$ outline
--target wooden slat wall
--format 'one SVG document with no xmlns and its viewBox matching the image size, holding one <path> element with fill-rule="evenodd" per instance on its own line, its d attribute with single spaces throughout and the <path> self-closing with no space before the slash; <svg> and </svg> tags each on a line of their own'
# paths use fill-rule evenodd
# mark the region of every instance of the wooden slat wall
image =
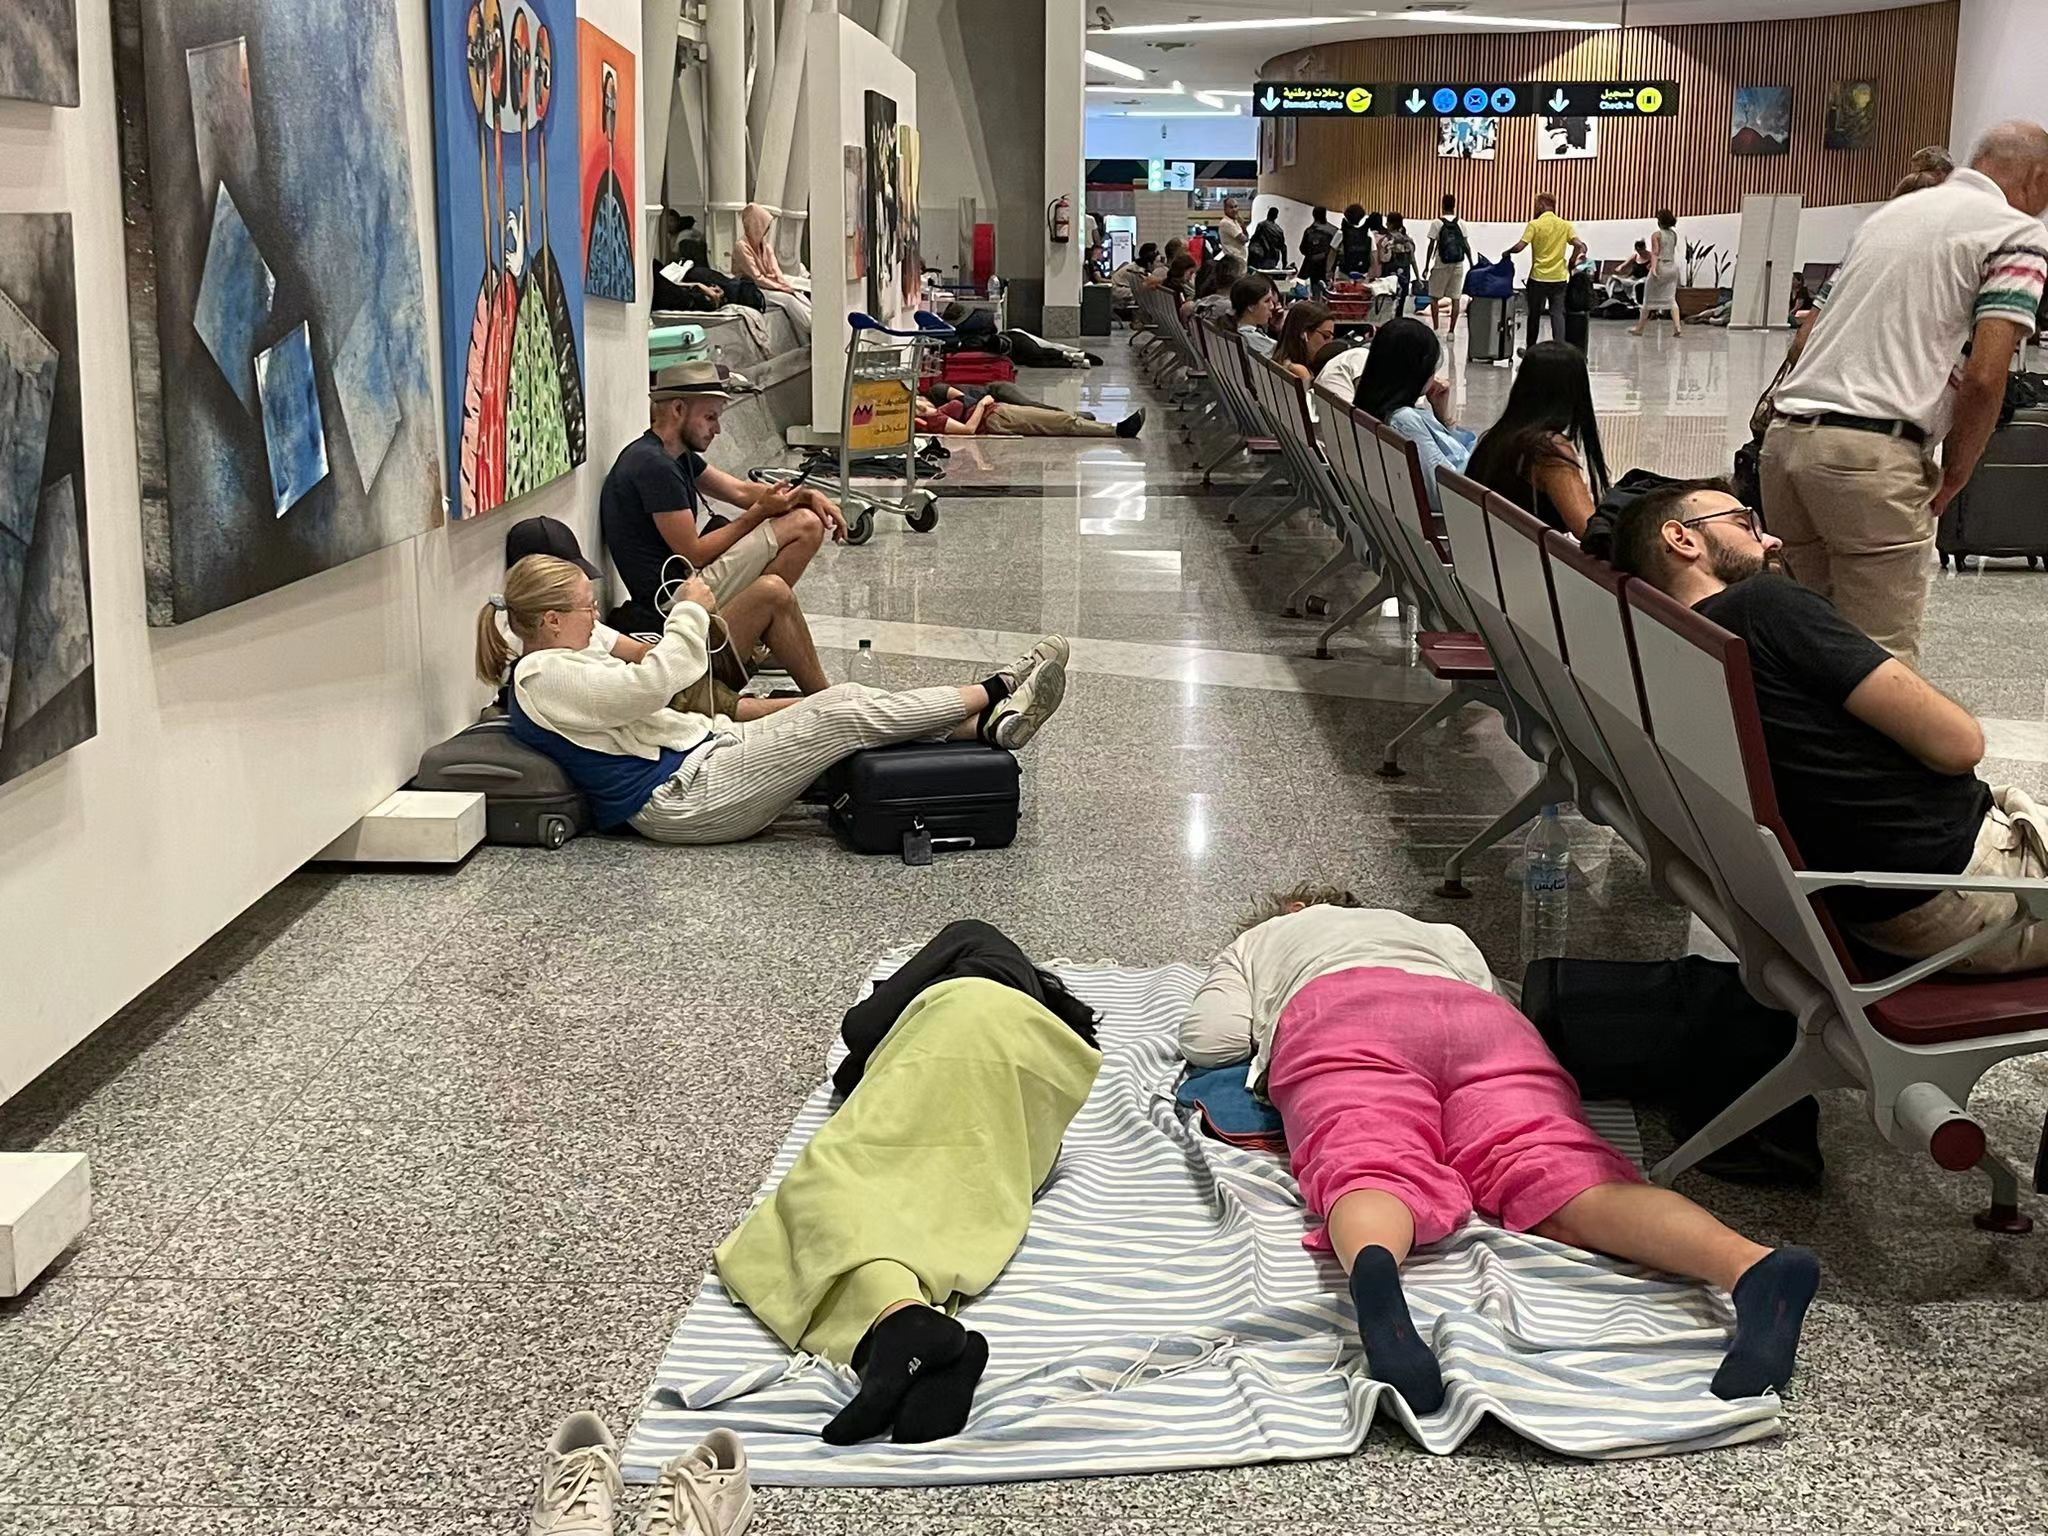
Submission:
<svg viewBox="0 0 2048 1536">
<path fill-rule="evenodd" d="M 1888 195 L 1914 149 L 1948 139 L 1958 23 L 1956 0 L 1910 8 L 1783 21 L 1626 29 L 1618 32 L 1426 35 L 1327 44 L 1268 60 L 1263 79 L 1354 81 L 1609 79 L 1675 80 L 1679 87 L 1679 113 L 1669 118 L 1603 121 L 1597 159 L 1537 162 L 1534 118 L 1501 118 L 1494 161 L 1438 159 L 1436 120 L 1300 121 L 1297 164 L 1260 178 L 1259 190 L 1338 210 L 1350 203 L 1432 217 L 1445 191 L 1457 194 L 1462 212 L 1475 221 L 1523 220 L 1537 191 L 1555 191 L 1567 219 L 1635 219 L 1668 205 L 1683 217 L 1739 212 L 1744 193 L 1800 192 L 1809 208 L 1879 201 Z M 1792 152 L 1778 157 L 1735 157 L 1728 154 L 1734 90 L 1748 84 L 1792 87 Z M 1825 104 L 1834 82 L 1870 78 L 1878 89 L 1874 142 L 1860 151 L 1823 149 Z"/>
</svg>

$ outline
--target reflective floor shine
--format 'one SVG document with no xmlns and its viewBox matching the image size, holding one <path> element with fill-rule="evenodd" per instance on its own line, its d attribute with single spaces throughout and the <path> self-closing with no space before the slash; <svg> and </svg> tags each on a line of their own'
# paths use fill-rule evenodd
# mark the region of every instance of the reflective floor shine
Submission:
<svg viewBox="0 0 2048 1536">
<path fill-rule="evenodd" d="M 836 671 L 867 637 L 892 684 L 971 680 L 1048 629 L 1075 637 L 1067 708 L 1027 753 L 1024 830 L 1011 850 L 945 857 L 926 870 L 842 852 L 807 810 L 747 846 L 685 851 L 590 837 L 554 854 L 486 849 L 452 874 L 298 874 L 0 1113 L 0 1146 L 81 1148 L 93 1156 L 101 1204 L 88 1240 L 25 1300 L 0 1305 L 0 1536 L 103 1531 L 421 1536 L 519 1531 L 543 1436 L 567 1410 L 594 1406 L 622 1430 L 717 1241 L 743 1210 L 874 953 L 964 915 L 992 919 L 1037 953 L 1148 963 L 1205 956 L 1253 892 L 1315 875 L 1344 881 L 1367 900 L 1468 927 L 1499 971 L 1518 968 L 1512 848 L 1478 859 L 1467 904 L 1433 896 L 1442 860 L 1529 782 L 1531 769 L 1476 710 L 1431 734 L 1395 783 L 1373 776 L 1384 743 L 1433 697 L 1398 619 L 1384 616 L 1313 659 L 1317 621 L 1279 618 L 1284 596 L 1331 552 L 1319 529 L 1285 529 L 1252 558 L 1193 474 L 1119 338 L 1096 373 L 1026 377 L 1047 398 L 1110 418 L 1147 404 L 1153 421 L 1142 442 L 959 442 L 933 534 L 885 523 L 869 546 L 826 553 L 799 587 Z M 1440 1461 L 1382 1429 L 1354 1459 L 1175 1476 L 921 1492 L 765 1492 L 760 1532 L 1172 1533 L 1284 1520 L 1294 1532 L 2037 1530 L 2048 1502 L 2048 1236 L 2009 1240 L 1970 1227 L 1980 1188 L 1887 1149 L 1846 1096 L 1825 1105 L 1826 1189 L 1809 1195 L 1764 1194 L 1692 1176 L 1685 1188 L 1761 1240 L 1814 1244 L 1826 1270 L 1783 1440 L 1695 1457 L 1592 1467 L 1558 1460 L 1496 1428 Z M 1784 338 L 1697 331 L 1676 342 L 1596 323 L 1593 350 L 1609 462 L 1688 474 L 1722 469 Z M 2048 577 L 2008 563 L 1938 580 L 1926 663 L 1934 680 L 1989 718 L 1992 778 L 2042 786 L 2048 731 L 2040 625 Z M 1683 952 L 1691 929 L 1607 832 L 1574 822 L 1573 952 L 1644 960 Z M 2022 1064 L 1988 1078 L 1976 1104 L 2007 1155 L 2031 1164 L 2048 1073 Z M 1483 426 L 1507 394 L 1508 370 L 1449 363 L 1463 419 Z"/>
</svg>

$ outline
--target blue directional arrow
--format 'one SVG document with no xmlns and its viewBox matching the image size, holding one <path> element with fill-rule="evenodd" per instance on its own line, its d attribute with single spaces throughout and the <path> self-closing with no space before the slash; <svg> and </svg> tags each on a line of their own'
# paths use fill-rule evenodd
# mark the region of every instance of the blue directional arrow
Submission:
<svg viewBox="0 0 2048 1536">
<path fill-rule="evenodd" d="M 1493 92 L 1492 105 L 1495 112 L 1503 114 L 1513 113 L 1516 103 L 1516 93 L 1510 88 L 1502 87 Z"/>
<path fill-rule="evenodd" d="M 1488 104 L 1488 94 L 1482 87 L 1474 87 L 1467 90 L 1464 95 L 1464 105 L 1468 113 L 1475 114 L 1484 113 Z"/>
<path fill-rule="evenodd" d="M 1554 114 L 1563 114 L 1569 103 L 1569 99 L 1560 86 L 1554 93 L 1548 104 Z"/>
<path fill-rule="evenodd" d="M 1412 88 L 1410 95 L 1405 104 L 1411 114 L 1419 114 L 1424 109 L 1425 103 L 1418 89 Z"/>
<path fill-rule="evenodd" d="M 1446 114 L 1454 111 L 1458 103 L 1457 93 L 1448 86 L 1436 90 L 1433 94 L 1431 104 L 1437 112 Z"/>
<path fill-rule="evenodd" d="M 1269 87 L 1261 103 L 1269 112 L 1275 109 L 1280 104 L 1280 100 L 1275 92 Z"/>
</svg>

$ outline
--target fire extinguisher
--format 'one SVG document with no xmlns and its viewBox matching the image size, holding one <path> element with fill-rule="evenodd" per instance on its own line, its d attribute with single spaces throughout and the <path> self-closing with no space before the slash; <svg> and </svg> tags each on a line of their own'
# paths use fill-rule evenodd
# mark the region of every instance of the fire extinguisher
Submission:
<svg viewBox="0 0 2048 1536">
<path fill-rule="evenodd" d="M 1071 241 L 1071 202 L 1068 196 L 1062 195 L 1047 206 L 1047 221 L 1049 238 L 1052 243 L 1065 244 Z"/>
</svg>

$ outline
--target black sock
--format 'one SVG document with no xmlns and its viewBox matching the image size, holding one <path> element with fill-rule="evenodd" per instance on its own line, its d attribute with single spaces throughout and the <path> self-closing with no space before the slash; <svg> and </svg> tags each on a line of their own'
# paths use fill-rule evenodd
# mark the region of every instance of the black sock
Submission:
<svg viewBox="0 0 2048 1536">
<path fill-rule="evenodd" d="M 980 685 L 988 693 L 988 706 L 991 710 L 1012 694 L 1011 683 L 999 673 L 982 681 Z"/>
<path fill-rule="evenodd" d="M 942 1368 L 922 1370 L 913 1378 L 896 1412 L 892 1440 L 898 1444 L 921 1443 L 957 1436 L 967 1421 L 976 1387 L 987 1365 L 989 1353 L 986 1337 L 977 1331 L 967 1331 L 964 1350 L 953 1363 Z"/>
<path fill-rule="evenodd" d="M 941 1369 L 959 1358 L 965 1346 L 966 1332 L 958 1322 L 927 1306 L 902 1307 L 871 1328 L 857 1347 L 853 1363 L 862 1383 L 855 1397 L 822 1431 L 822 1439 L 834 1445 L 852 1444 L 880 1433 L 890 1425 L 911 1383 L 920 1373 Z"/>
<path fill-rule="evenodd" d="M 1432 1414 L 1441 1407 L 1445 1393 L 1439 1366 L 1427 1343 L 1420 1338 L 1407 1306 L 1395 1259 L 1386 1248 L 1374 1244 L 1362 1250 L 1356 1258 L 1350 1281 L 1350 1289 L 1371 1376 L 1391 1385 L 1418 1415 Z"/>
<path fill-rule="evenodd" d="M 1712 1392 L 1723 1399 L 1752 1397 L 1787 1384 L 1793 1372 L 1804 1317 L 1819 1283 L 1817 1255 L 1805 1247 L 1783 1247 L 1762 1258 L 1739 1278 L 1732 1293 L 1737 1315 L 1735 1339 L 1712 1381 Z"/>
</svg>

